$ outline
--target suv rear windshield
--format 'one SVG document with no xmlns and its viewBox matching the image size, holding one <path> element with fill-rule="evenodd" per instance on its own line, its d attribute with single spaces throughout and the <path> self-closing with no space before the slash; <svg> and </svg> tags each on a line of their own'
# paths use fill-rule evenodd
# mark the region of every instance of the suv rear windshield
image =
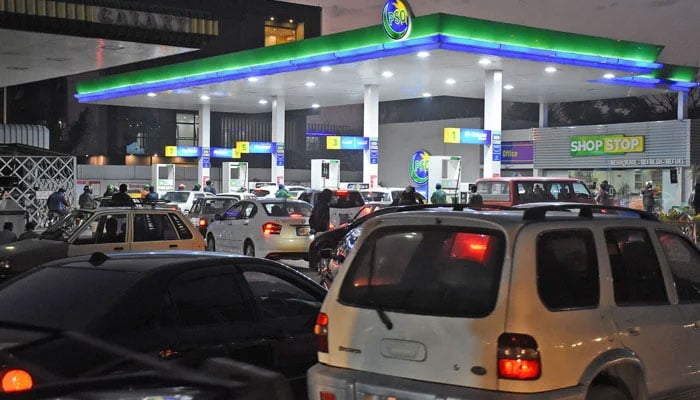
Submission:
<svg viewBox="0 0 700 400">
<path fill-rule="evenodd" d="M 496 231 L 471 231 L 442 227 L 421 227 L 405 228 L 380 228 L 370 236 L 359 249 L 341 288 L 339 299 L 343 304 L 416 314 L 477 318 L 489 315 L 495 306 L 505 250 L 505 237 Z"/>
<path fill-rule="evenodd" d="M 365 204 L 361 194 L 357 191 L 347 191 L 339 190 L 334 192 L 330 205 L 330 207 L 335 208 L 354 208 L 363 206 Z"/>
</svg>

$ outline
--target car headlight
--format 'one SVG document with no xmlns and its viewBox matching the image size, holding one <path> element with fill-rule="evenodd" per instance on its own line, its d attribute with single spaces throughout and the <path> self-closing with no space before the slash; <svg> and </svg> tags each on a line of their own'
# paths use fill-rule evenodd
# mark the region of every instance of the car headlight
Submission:
<svg viewBox="0 0 700 400">
<path fill-rule="evenodd" d="M 9 269 L 11 268 L 10 261 L 8 260 L 0 260 L 0 270 L 3 269 Z"/>
</svg>

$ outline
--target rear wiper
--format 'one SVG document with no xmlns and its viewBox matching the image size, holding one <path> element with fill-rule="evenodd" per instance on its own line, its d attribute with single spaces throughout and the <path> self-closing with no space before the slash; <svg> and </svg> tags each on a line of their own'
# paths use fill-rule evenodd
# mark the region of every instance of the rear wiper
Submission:
<svg viewBox="0 0 700 400">
<path fill-rule="evenodd" d="M 370 303 L 375 309 L 381 321 L 389 331 L 393 329 L 393 324 L 389 317 L 380 305 L 377 304 L 376 300 L 373 295 L 374 290 L 372 285 L 372 281 L 374 269 L 374 263 L 376 248 L 376 244 L 372 250 L 372 254 L 370 258 L 371 262 L 369 267 L 370 267 L 368 274 L 368 288 Z"/>
</svg>

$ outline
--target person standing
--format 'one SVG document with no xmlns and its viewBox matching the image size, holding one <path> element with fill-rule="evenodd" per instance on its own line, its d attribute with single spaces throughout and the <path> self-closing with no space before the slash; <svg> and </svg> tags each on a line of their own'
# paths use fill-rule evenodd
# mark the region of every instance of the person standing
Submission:
<svg viewBox="0 0 700 400">
<path fill-rule="evenodd" d="M 115 194 L 117 193 L 115 186 L 111 184 L 108 184 L 106 190 L 103 195 L 103 197 L 110 197 L 110 198 Z"/>
<path fill-rule="evenodd" d="M 398 205 L 402 206 L 404 205 L 408 205 L 421 204 L 416 194 L 415 187 L 409 184 L 401 194 Z"/>
<path fill-rule="evenodd" d="M 286 189 L 284 184 L 280 183 L 278 186 L 278 190 L 275 194 L 276 199 L 277 198 L 291 198 L 291 193 Z"/>
<path fill-rule="evenodd" d="M 93 192 L 91 187 L 88 185 L 84 185 L 84 192 L 80 195 L 78 200 L 80 209 L 96 209 L 96 203 L 92 195 Z"/>
<path fill-rule="evenodd" d="M 178 191 L 184 191 L 185 189 L 185 185 L 181 183 L 181 184 L 178 185 Z"/>
<path fill-rule="evenodd" d="M 653 187 L 651 181 L 646 183 L 646 187 L 641 190 L 641 193 L 643 206 L 645 211 L 651 213 L 654 211 L 655 203 Z"/>
<path fill-rule="evenodd" d="M 217 192 L 213 185 L 213 183 L 210 179 L 205 182 L 205 186 L 203 190 L 205 192 L 209 192 L 215 195 L 217 194 Z"/>
<path fill-rule="evenodd" d="M 126 184 L 120 184 L 119 188 L 119 192 L 112 196 L 112 206 L 122 206 L 135 207 L 135 204 L 132 198 L 128 195 L 127 190 L 128 188 Z"/>
<path fill-rule="evenodd" d="M 2 231 L 0 231 L 0 244 L 8 244 L 17 241 L 17 236 L 13 231 L 13 223 L 11 222 L 5 222 Z"/>
<path fill-rule="evenodd" d="M 692 206 L 694 209 L 696 214 L 700 214 L 700 181 L 699 181 L 695 184 L 694 188 L 692 200 Z"/>
<path fill-rule="evenodd" d="M 447 196 L 446 192 L 442 189 L 442 187 L 440 183 L 436 183 L 435 187 L 436 189 L 433 193 L 430 198 L 430 202 L 434 204 L 446 204 L 447 202 Z"/>
<path fill-rule="evenodd" d="M 159 194 L 155 191 L 155 187 L 153 186 L 149 186 L 148 190 L 148 194 L 146 195 L 145 200 L 148 202 L 154 202 L 158 200 L 159 198 Z"/>
<path fill-rule="evenodd" d="M 599 185 L 599 189 L 596 196 L 596 202 L 600 205 L 604 205 L 606 206 L 611 205 L 609 192 L 608 183 L 605 179 Z"/>
<path fill-rule="evenodd" d="M 477 192 L 477 187 L 474 183 L 474 185 L 470 185 L 470 193 L 468 205 L 483 205 L 483 200 L 482 196 L 478 193 Z"/>
<path fill-rule="evenodd" d="M 193 186 L 192 191 L 200 191 L 202 189 L 201 184 L 197 183 Z"/>
<path fill-rule="evenodd" d="M 324 189 L 319 195 L 310 215 L 309 222 L 312 229 L 316 232 L 324 232 L 329 230 L 330 218 L 330 204 L 333 192 L 328 189 Z"/>
<path fill-rule="evenodd" d="M 25 231 L 18 236 L 18 241 L 26 240 L 30 239 L 39 238 L 40 234 L 35 231 L 36 223 L 32 221 L 30 221 L 26 223 L 25 227 Z"/>
</svg>

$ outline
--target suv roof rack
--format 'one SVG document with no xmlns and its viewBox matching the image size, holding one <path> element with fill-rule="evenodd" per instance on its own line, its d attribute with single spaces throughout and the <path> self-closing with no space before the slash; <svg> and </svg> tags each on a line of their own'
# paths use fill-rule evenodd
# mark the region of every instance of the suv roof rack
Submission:
<svg viewBox="0 0 700 400">
<path fill-rule="evenodd" d="M 573 209 L 579 209 L 578 217 L 583 218 L 593 218 L 594 209 L 598 211 L 602 214 L 621 215 L 628 215 L 633 214 L 641 219 L 659 221 L 655 215 L 642 210 L 633 209 L 624 207 L 599 205 L 581 203 L 579 204 L 544 204 L 541 206 L 535 206 L 525 209 L 523 216 L 523 220 L 536 221 L 545 219 L 547 211 L 569 211 Z"/>
</svg>

